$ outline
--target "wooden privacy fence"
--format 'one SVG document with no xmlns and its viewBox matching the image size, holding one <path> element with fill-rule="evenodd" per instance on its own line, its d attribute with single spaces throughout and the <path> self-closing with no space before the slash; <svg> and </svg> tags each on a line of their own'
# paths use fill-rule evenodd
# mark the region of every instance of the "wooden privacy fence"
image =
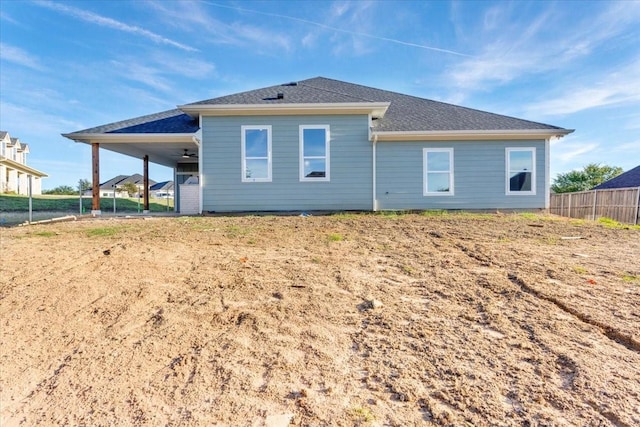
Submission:
<svg viewBox="0 0 640 427">
<path fill-rule="evenodd" d="M 610 218 L 622 223 L 634 224 L 635 225 L 639 223 L 640 211 L 640 187 L 633 188 L 613 189 L 594 190 L 570 193 L 551 194 L 550 205 L 550 213 L 567 217 L 586 219 L 596 219 L 602 217 Z"/>
</svg>

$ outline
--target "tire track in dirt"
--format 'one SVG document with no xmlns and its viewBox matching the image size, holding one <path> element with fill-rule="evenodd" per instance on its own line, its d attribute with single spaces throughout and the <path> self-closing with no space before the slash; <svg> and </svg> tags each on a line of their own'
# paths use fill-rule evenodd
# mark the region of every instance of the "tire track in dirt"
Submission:
<svg viewBox="0 0 640 427">
<path fill-rule="evenodd" d="M 595 327 L 599 329 L 607 338 L 616 343 L 622 345 L 629 350 L 640 353 L 640 342 L 629 335 L 625 334 L 611 326 L 573 308 L 569 306 L 557 298 L 544 294 L 525 282 L 526 281 L 514 273 L 507 273 L 507 278 L 524 292 L 537 298 L 551 303 L 566 313 L 573 316 L 582 322 Z M 494 263 L 489 256 L 470 249 L 461 244 L 454 245 L 470 258 L 478 262 L 484 266 L 488 266 Z"/>
<path fill-rule="evenodd" d="M 631 336 L 625 334 L 606 324 L 595 319 L 577 310 L 570 307 L 556 298 L 544 294 L 527 284 L 523 279 L 512 273 L 508 273 L 509 280 L 514 284 L 518 286 L 525 292 L 535 297 L 551 303 L 563 311 L 575 317 L 581 321 L 597 328 L 609 339 L 621 345 L 634 352 L 640 353 L 640 343 Z"/>
</svg>

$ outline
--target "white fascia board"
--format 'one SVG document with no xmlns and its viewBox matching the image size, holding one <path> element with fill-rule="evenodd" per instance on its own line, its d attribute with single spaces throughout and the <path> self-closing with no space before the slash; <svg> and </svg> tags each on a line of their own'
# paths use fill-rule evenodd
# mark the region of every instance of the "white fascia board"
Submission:
<svg viewBox="0 0 640 427">
<path fill-rule="evenodd" d="M 426 141 L 435 140 L 439 141 L 446 140 L 496 140 L 531 139 L 557 137 L 561 137 L 573 132 L 575 130 L 569 129 L 536 129 L 532 130 L 471 130 L 449 131 L 387 131 L 373 132 L 374 136 L 380 141 Z"/>
<path fill-rule="evenodd" d="M 90 143 L 106 143 L 115 144 L 120 143 L 124 144 L 131 143 L 160 143 L 183 142 L 193 142 L 194 133 L 71 133 L 69 134 L 62 134 L 62 136 L 77 142 Z"/>
<path fill-rule="evenodd" d="M 205 116 L 225 116 L 248 115 L 302 115 L 325 114 L 370 114 L 374 117 L 382 117 L 386 112 L 391 103 L 388 102 L 356 102 L 352 103 L 301 103 L 279 104 L 211 104 L 187 105 L 177 106 L 180 110 L 193 117 L 200 115 Z"/>
<path fill-rule="evenodd" d="M 49 176 L 45 173 L 30 167 L 21 163 L 19 163 L 4 157 L 0 157 L 0 164 L 4 165 L 9 168 L 16 170 L 22 173 L 38 177 L 47 177 Z"/>
</svg>

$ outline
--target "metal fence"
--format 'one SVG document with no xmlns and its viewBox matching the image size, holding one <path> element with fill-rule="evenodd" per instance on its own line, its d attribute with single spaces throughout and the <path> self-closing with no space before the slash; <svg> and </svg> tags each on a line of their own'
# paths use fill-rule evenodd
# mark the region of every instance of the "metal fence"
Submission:
<svg viewBox="0 0 640 427">
<path fill-rule="evenodd" d="M 637 225 L 640 220 L 640 187 L 632 187 L 634 188 L 612 189 L 594 190 L 570 193 L 551 194 L 550 205 L 550 213 L 567 217 L 594 220 L 601 217 L 607 217 L 622 223 Z"/>
</svg>

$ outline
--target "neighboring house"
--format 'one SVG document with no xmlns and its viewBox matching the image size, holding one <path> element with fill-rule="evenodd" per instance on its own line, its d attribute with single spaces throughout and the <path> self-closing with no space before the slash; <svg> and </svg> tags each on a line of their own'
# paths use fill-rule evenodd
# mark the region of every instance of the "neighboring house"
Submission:
<svg viewBox="0 0 640 427">
<path fill-rule="evenodd" d="M 123 187 L 123 185 L 129 182 L 135 184 L 138 189 L 138 194 L 143 194 L 144 185 L 143 176 L 139 174 L 134 174 L 129 176 L 125 175 L 119 175 L 105 182 L 100 184 L 100 197 L 113 198 L 115 193 L 115 198 L 124 198 L 133 197 L 137 195 L 130 196 L 128 192 Z M 92 190 L 88 190 L 84 192 L 84 196 L 92 196 Z M 151 180 L 149 182 L 151 188 L 155 183 L 155 181 Z"/>
<path fill-rule="evenodd" d="M 13 193 L 23 195 L 29 195 L 29 177 L 31 177 L 31 194 L 36 195 L 41 195 L 41 179 L 48 176 L 47 174 L 27 166 L 27 154 L 30 153 L 28 144 L 23 143 L 17 138 L 10 137 L 9 133 L 5 131 L 0 131 L 0 193 Z"/>
<path fill-rule="evenodd" d="M 165 182 L 160 182 L 150 186 L 150 193 L 151 197 L 156 198 L 174 198 L 174 181 L 163 181 Z"/>
<path fill-rule="evenodd" d="M 640 187 L 640 165 L 611 179 L 593 188 L 593 190 L 627 188 Z"/>
<path fill-rule="evenodd" d="M 180 187 L 192 177 L 198 177 L 198 212 L 336 210 L 461 209 L 541 209 L 549 207 L 550 165 L 550 140 L 570 134 L 572 130 L 317 76 L 311 79 L 253 90 L 180 106 L 176 109 L 71 133 L 64 137 L 106 149 L 174 168 L 177 194 L 176 207 L 180 211 Z"/>
</svg>

